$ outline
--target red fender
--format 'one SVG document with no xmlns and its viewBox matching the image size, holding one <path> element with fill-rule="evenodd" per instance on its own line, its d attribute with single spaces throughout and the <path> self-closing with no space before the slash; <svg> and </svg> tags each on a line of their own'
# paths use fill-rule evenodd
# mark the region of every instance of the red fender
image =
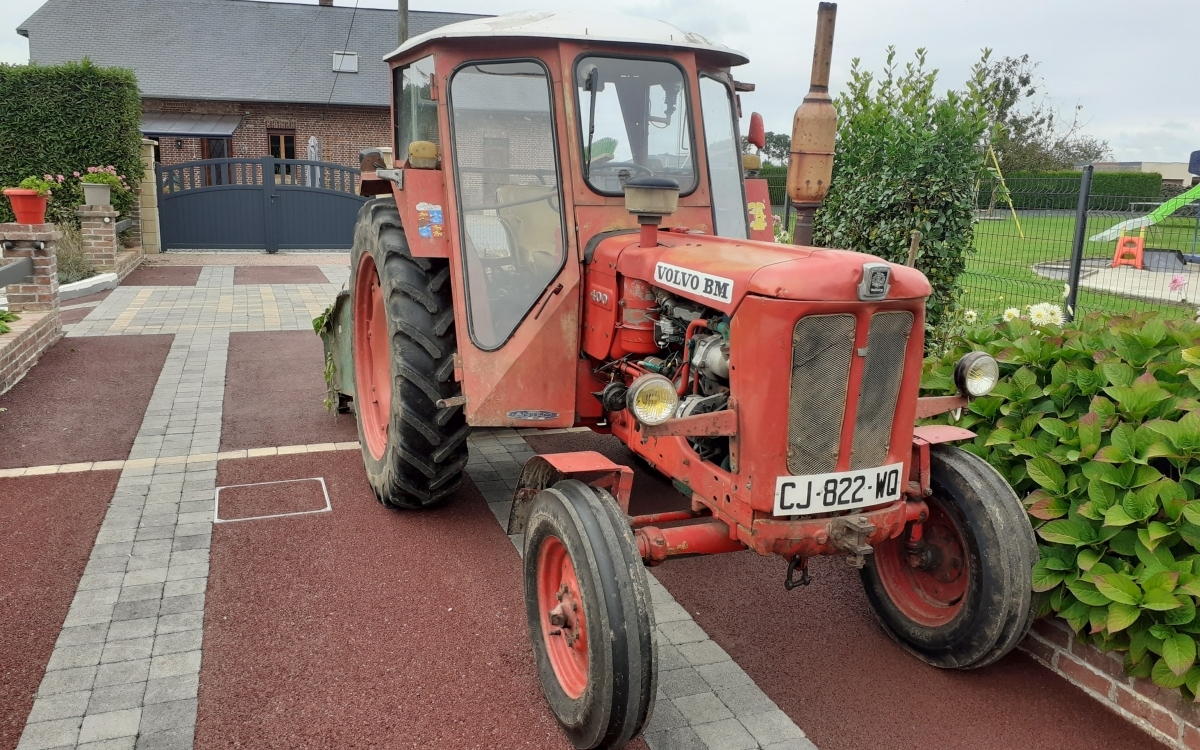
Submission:
<svg viewBox="0 0 1200 750">
<path fill-rule="evenodd" d="M 629 500 L 632 488 L 633 472 L 631 468 L 617 464 L 598 452 L 592 451 L 536 455 L 525 463 L 517 485 L 509 518 L 507 534 L 524 534 L 530 504 L 538 492 L 564 479 L 576 479 L 592 486 L 605 489 L 615 498 L 623 514 L 628 515 Z"/>
<path fill-rule="evenodd" d="M 947 425 L 925 425 L 915 427 L 913 435 L 913 450 L 909 494 L 927 498 L 931 493 L 930 445 L 973 439 L 977 435 L 968 429 Z"/>
</svg>

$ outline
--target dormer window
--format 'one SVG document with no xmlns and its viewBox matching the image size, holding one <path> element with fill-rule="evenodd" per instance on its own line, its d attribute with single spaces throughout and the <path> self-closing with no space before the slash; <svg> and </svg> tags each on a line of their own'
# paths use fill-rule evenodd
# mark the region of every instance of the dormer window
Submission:
<svg viewBox="0 0 1200 750">
<path fill-rule="evenodd" d="M 336 73 L 358 73 L 358 54 L 350 52 L 336 52 L 332 54 L 332 71 Z"/>
</svg>

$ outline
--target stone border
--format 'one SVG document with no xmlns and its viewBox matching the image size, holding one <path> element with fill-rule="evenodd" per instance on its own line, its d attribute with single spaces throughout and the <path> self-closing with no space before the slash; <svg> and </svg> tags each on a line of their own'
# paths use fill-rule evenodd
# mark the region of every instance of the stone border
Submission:
<svg viewBox="0 0 1200 750">
<path fill-rule="evenodd" d="M 1087 694 L 1161 742 L 1179 750 L 1200 750 L 1200 705 L 1186 702 L 1178 691 L 1159 687 L 1150 680 L 1130 677 L 1125 674 L 1121 655 L 1115 652 L 1105 653 L 1079 640 L 1065 622 L 1053 617 L 1037 620 L 1020 647 L 1038 662 L 1083 690 Z"/>
<path fill-rule="evenodd" d="M 57 274 L 57 245 L 62 235 L 54 224 L 30 225 L 8 223 L 0 225 L 0 241 L 11 248 L 0 252 L 6 259 L 29 257 L 33 264 L 33 276 L 23 282 L 3 287 L 7 308 L 22 318 L 9 324 L 11 332 L 0 336 L 0 393 L 4 393 L 21 380 L 37 362 L 43 352 L 63 335 Z"/>
<path fill-rule="evenodd" d="M 257 457 L 361 449 L 357 441 L 346 442 L 265 447 L 210 453 L 193 454 L 160 458 L 151 458 L 44 465 L 6 469 L 0 469 L 0 478 L 11 478 L 27 476 L 73 473 L 93 471 L 122 470 L 126 468 L 139 468 Z"/>
</svg>

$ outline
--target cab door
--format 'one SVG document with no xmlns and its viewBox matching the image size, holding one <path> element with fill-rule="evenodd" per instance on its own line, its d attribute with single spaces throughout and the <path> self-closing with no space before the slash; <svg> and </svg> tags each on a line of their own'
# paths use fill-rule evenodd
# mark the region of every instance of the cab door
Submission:
<svg viewBox="0 0 1200 750">
<path fill-rule="evenodd" d="M 579 267 L 566 222 L 552 78 L 557 59 L 550 49 L 536 58 L 487 59 L 477 50 L 473 58 L 446 61 L 447 166 L 455 184 L 448 201 L 457 218 L 452 263 L 456 321 L 466 418 L 473 426 L 563 427 L 575 422 L 575 374 L 579 351 Z"/>
</svg>

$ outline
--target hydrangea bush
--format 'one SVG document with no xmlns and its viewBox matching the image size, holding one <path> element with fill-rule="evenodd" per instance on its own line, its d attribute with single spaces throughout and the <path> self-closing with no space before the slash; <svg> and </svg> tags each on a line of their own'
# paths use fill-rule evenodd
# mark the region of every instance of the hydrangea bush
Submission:
<svg viewBox="0 0 1200 750">
<path fill-rule="evenodd" d="M 953 364 L 969 350 L 987 351 L 1000 363 L 1002 378 L 992 394 L 974 400 L 957 421 L 949 414 L 932 420 L 967 427 L 978 436 L 961 447 L 989 461 L 1005 476 L 1023 499 L 1039 538 L 1040 558 L 1034 569 L 1034 588 L 1041 596 L 1041 614 L 1063 617 L 1083 640 L 1105 651 L 1123 651 L 1126 672 L 1181 691 L 1191 701 L 1200 691 L 1200 665 L 1196 665 L 1200 623 L 1196 610 L 1200 583 L 1200 324 L 1133 312 L 1123 316 L 1092 315 L 1064 326 L 1061 308 L 1050 303 L 1006 311 L 999 322 L 967 324 L 947 339 L 942 355 L 926 359 L 922 387 L 931 396 L 953 393 Z"/>
</svg>

